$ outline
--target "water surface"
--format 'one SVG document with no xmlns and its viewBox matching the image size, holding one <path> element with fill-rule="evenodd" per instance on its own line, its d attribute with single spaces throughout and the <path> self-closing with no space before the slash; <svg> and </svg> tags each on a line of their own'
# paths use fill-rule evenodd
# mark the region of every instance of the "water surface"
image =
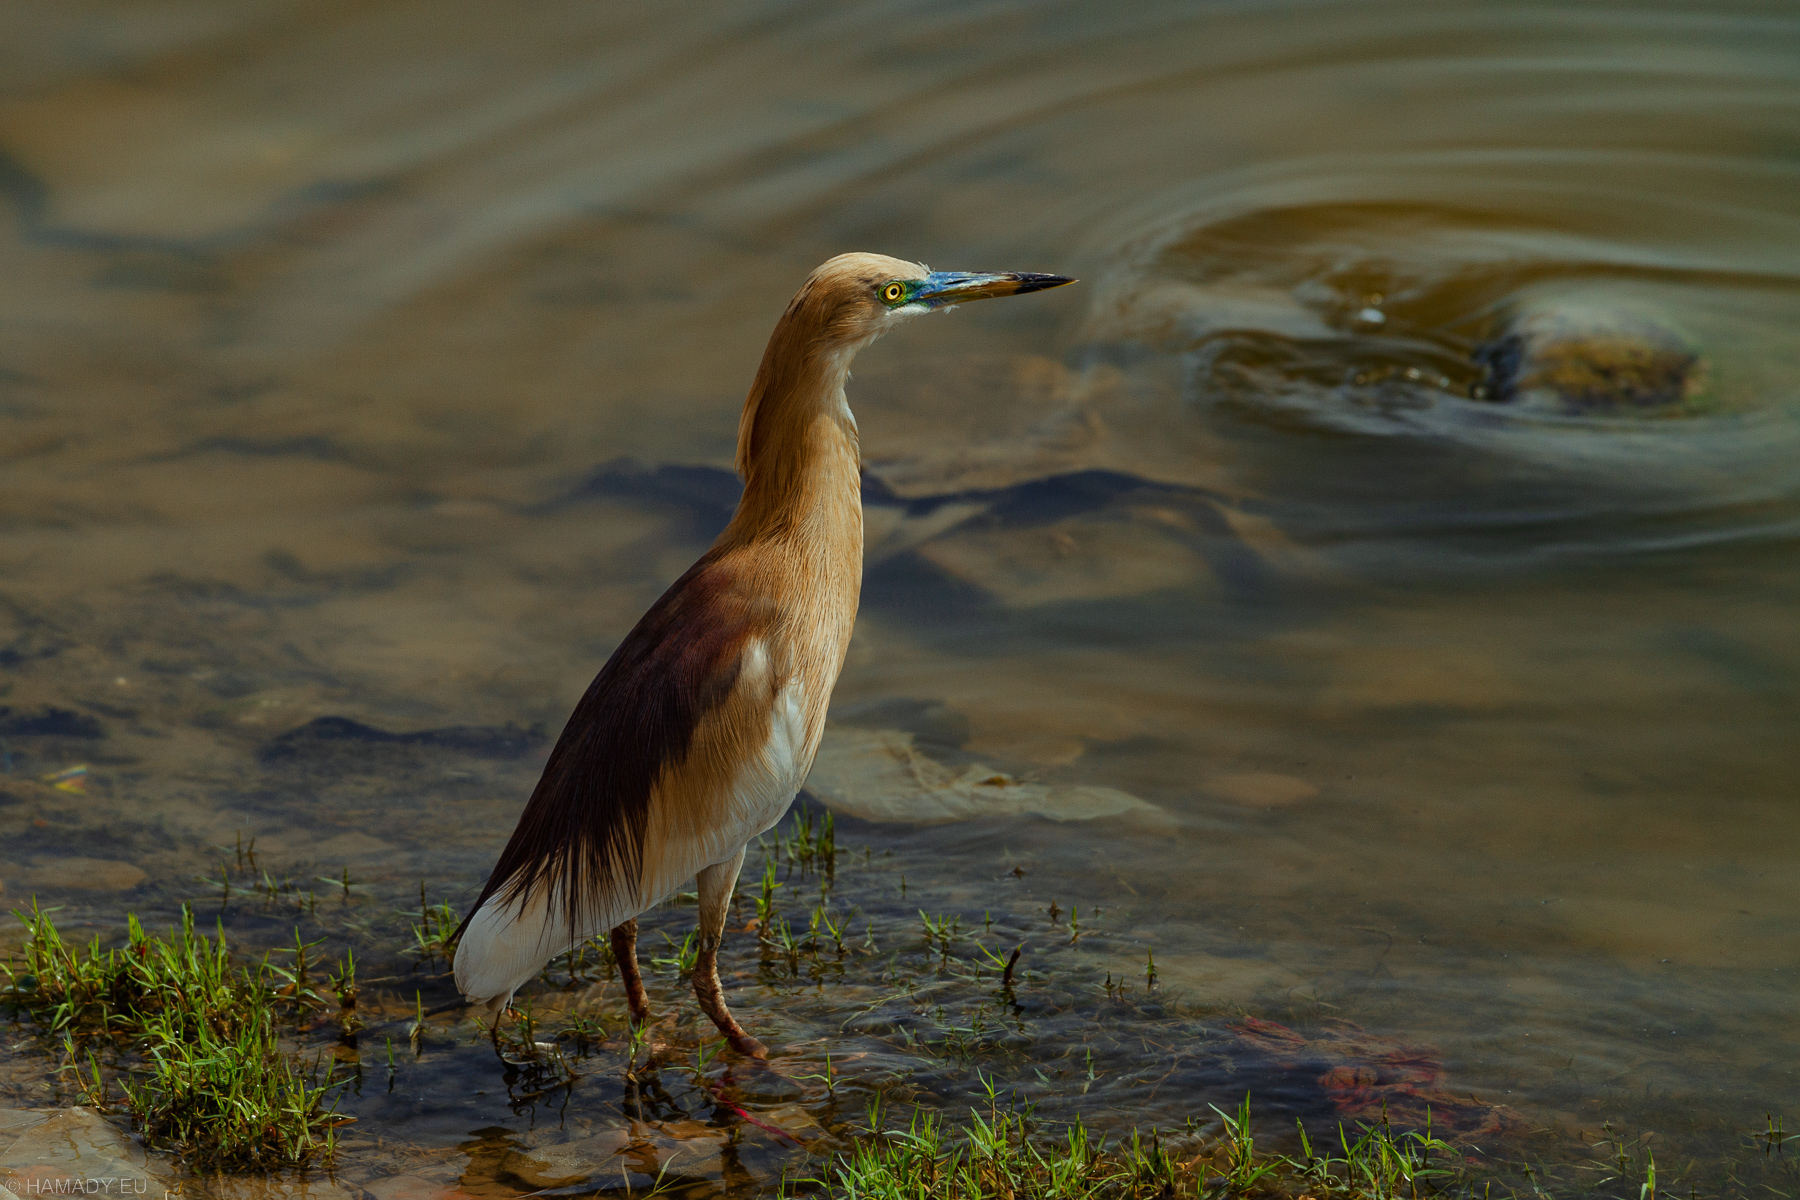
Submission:
<svg viewBox="0 0 1800 1200">
<path fill-rule="evenodd" d="M 1384 3 L 994 4 L 625 6 L 50 4 L 12 8 L 0 52 L 0 564 L 5 899 L 39 895 L 108 930 L 125 907 L 169 913 L 242 832 L 297 877 L 350 869 L 391 911 L 426 877 L 435 897 L 467 898 L 509 830 L 545 744 L 355 744 L 271 754 L 274 738 L 325 715 L 389 730 L 555 730 L 612 646 L 726 520 L 736 411 L 775 316 L 811 266 L 842 249 L 880 250 L 946 267 L 1079 274 L 1082 286 L 920 322 L 864 353 L 851 392 L 863 431 L 870 541 L 863 610 L 832 713 L 842 731 L 898 731 L 952 775 L 977 765 L 1050 791 L 1106 787 L 1156 806 L 1158 818 L 849 825 L 855 839 L 905 860 L 911 906 L 1036 921 L 1050 901 L 1102 906 L 1093 971 L 1137 973 L 1153 947 L 1163 986 L 1201 1007 L 1430 1048 L 1446 1084 L 1572 1146 L 1610 1122 L 1713 1165 L 1800 1094 L 1791 998 L 1800 956 L 1796 797 L 1800 484 L 1800 24 L 1784 5 Z M 1535 314 L 1646 321 L 1694 360 L 1675 402 L 1642 406 L 1509 403 L 1495 396 L 1491 348 Z M 1242 1094 L 1225 1071 L 1089 1107 L 1116 1122 L 1177 1120 Z M 432 1155 L 531 1124 L 497 1099 L 477 1117 L 390 1116 Z M 417 1093 L 500 1088 L 461 1058 Z M 1330 1097 L 1295 1084 L 1278 1110 L 1329 1113 Z M 85 763 L 85 794 L 45 780 Z M 778 1155 L 726 1180 L 768 1180 Z M 1738 1186 L 1708 1166 L 1700 1190 Z"/>
</svg>

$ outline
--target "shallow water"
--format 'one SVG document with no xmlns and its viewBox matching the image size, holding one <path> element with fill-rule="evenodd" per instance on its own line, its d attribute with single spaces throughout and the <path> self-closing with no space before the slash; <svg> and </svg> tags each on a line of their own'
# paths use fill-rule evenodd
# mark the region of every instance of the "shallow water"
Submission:
<svg viewBox="0 0 1800 1200">
<path fill-rule="evenodd" d="M 1448 1090 L 1505 1106 L 1538 1138 L 1574 1147 L 1606 1123 L 1655 1133 L 1703 1191 L 1733 1189 L 1719 1162 L 1800 1095 L 1791 995 L 1800 968 L 1797 768 L 1800 278 L 1800 23 L 1783 5 L 1227 4 L 693 7 L 364 5 L 168 5 L 15 7 L 0 51 L 0 417 L 5 899 L 37 895 L 109 930 L 125 907 L 166 915 L 244 832 L 278 874 L 355 876 L 373 923 L 429 878 L 433 899 L 469 897 L 507 831 L 551 736 L 614 643 L 729 516 L 735 412 L 775 316 L 811 265 L 851 247 L 957 267 L 1063 271 L 1081 286 L 922 322 L 864 353 L 852 389 L 867 458 L 868 568 L 858 633 L 834 701 L 845 813 L 882 778 L 865 731 L 901 736 L 973 797 L 989 772 L 1041 787 L 1003 819 L 847 827 L 905 863 L 913 907 L 1030 922 L 1052 901 L 1103 909 L 1086 965 L 1138 978 L 1145 950 L 1217 1038 L 1234 1012 L 1433 1049 Z M 1680 402 L 1639 409 L 1501 403 L 1479 357 L 1524 314 L 1598 309 L 1652 321 L 1696 360 Z M 496 1098 L 472 1116 L 436 1094 L 505 1090 L 473 1048 L 410 1077 L 419 1100 L 364 1116 L 439 1163 L 533 1124 Z M 1125 1089 L 1083 1110 L 1118 1123 L 1180 1120 L 1242 1096 L 1234 1079 L 1200 1070 L 1151 1100 Z M 272 743 L 321 715 L 404 733 L 466 725 L 503 731 L 475 744 Z M 744 983 L 741 1004 L 818 1053 L 838 1001 L 798 1019 L 772 983 Z M 1331 1112 L 1332 1097 L 1254 1070 L 1283 1090 L 1275 1114 Z M 1074 822 L 1101 787 L 1156 808 Z M 715 1173 L 733 1188 L 769 1182 L 775 1151 Z M 233 918 L 275 940 L 288 909 Z M 734 1122 L 697 1092 L 679 1118 Z M 1052 1058 L 1089 1032 L 1038 1032 Z M 46 780 L 85 763 L 85 793 Z M 21 1055 L 16 1096 L 41 1076 Z"/>
</svg>

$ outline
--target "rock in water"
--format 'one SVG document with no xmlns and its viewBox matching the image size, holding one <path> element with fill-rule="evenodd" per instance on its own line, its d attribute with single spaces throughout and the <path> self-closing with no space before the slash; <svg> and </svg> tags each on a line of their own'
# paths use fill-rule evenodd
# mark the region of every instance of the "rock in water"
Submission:
<svg viewBox="0 0 1800 1200">
<path fill-rule="evenodd" d="M 386 1177 L 367 1183 L 364 1188 L 366 1194 L 376 1200 L 474 1200 L 470 1193 L 463 1190 L 456 1178 L 435 1178 L 420 1174 L 406 1174 Z"/>
<path fill-rule="evenodd" d="M 17 737 L 58 737 L 88 739 L 104 738 L 105 733 L 98 720 L 91 716 L 48 705 L 36 711 L 16 712 L 7 706 L 0 706 L 0 736 Z"/>
<path fill-rule="evenodd" d="M 1305 781 L 1288 775 L 1266 772 L 1242 772 L 1214 776 L 1203 785 L 1205 791 L 1227 802 L 1248 807 L 1276 808 L 1289 806 L 1318 796 L 1319 788 Z"/>
<path fill-rule="evenodd" d="M 500 1161 L 500 1175 L 537 1191 L 569 1188 L 597 1179 L 629 1184 L 635 1174 L 653 1185 L 665 1179 L 719 1178 L 725 1171 L 722 1155 L 731 1144 L 723 1131 L 691 1121 L 633 1122 L 626 1127 L 608 1129 L 559 1143 L 512 1150 Z"/>
<path fill-rule="evenodd" d="M 124 891 L 132 889 L 145 882 L 147 874 L 143 869 L 131 863 L 82 857 L 50 858 L 41 859 L 7 870 L 5 875 L 29 888 Z"/>
<path fill-rule="evenodd" d="M 1496 336 L 1478 346 L 1471 357 L 1487 370 L 1486 400 L 1564 413 L 1637 412 L 1660 409 L 1673 410 L 1696 399 L 1702 389 L 1705 363 L 1690 342 L 1670 325 L 1624 299 L 1602 291 L 1535 297 L 1519 302 L 1505 318 Z"/>
<path fill-rule="evenodd" d="M 77 1107 L 59 1110 L 0 1110 L 0 1184 L 24 1200 L 46 1195 L 135 1196 L 160 1197 L 167 1195 L 176 1173 L 172 1165 L 160 1157 L 148 1154 L 136 1142 L 91 1109 Z"/>
<path fill-rule="evenodd" d="M 991 817 L 1037 815 L 1059 822 L 1117 818 L 1144 827 L 1166 831 L 1175 821 L 1159 807 L 1117 789 L 1087 785 L 1050 785 L 1022 781 L 978 764 L 958 773 L 917 750 L 910 732 L 831 726 L 827 730 L 805 788 L 832 810 L 866 820 L 927 825 Z"/>
</svg>

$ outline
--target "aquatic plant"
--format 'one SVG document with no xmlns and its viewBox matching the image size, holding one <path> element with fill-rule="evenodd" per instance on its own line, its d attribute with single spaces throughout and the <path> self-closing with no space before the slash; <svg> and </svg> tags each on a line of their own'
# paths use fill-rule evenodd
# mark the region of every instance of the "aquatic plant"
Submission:
<svg viewBox="0 0 1800 1200">
<path fill-rule="evenodd" d="M 581 943 L 546 964 L 539 976 L 547 982 L 558 972 L 565 974 L 571 983 L 584 983 L 610 975 L 614 968 L 615 961 L 609 938 L 604 933 Z"/>
<path fill-rule="evenodd" d="M 806 870 L 816 870 L 827 876 L 835 875 L 837 852 L 834 816 L 828 811 L 815 821 L 812 811 L 798 807 L 794 812 L 790 829 L 785 833 L 778 828 L 758 840 L 758 846 L 766 856 Z"/>
<path fill-rule="evenodd" d="M 1352 1139 L 1340 1123 L 1338 1134 L 1342 1155 L 1318 1154 L 1303 1124 L 1296 1121 L 1301 1151 L 1299 1159 L 1283 1157 L 1280 1165 L 1295 1169 L 1318 1195 L 1395 1200 L 1437 1190 L 1436 1183 L 1451 1179 L 1459 1173 L 1448 1167 L 1433 1164 L 1433 1156 L 1450 1153 L 1451 1147 L 1432 1133 L 1429 1109 L 1425 1129 L 1394 1131 L 1384 1104 L 1380 1123 L 1358 1124 L 1358 1135 Z M 1241 1126 L 1248 1118 L 1248 1095 L 1239 1122 Z"/>
<path fill-rule="evenodd" d="M 1211 1106 L 1222 1122 L 1223 1134 L 1220 1140 L 1220 1150 L 1224 1163 L 1219 1177 L 1223 1190 L 1233 1194 L 1246 1194 L 1266 1177 L 1276 1171 L 1284 1160 L 1257 1155 L 1251 1126 L 1250 1111 L 1250 1097 L 1247 1092 L 1235 1115 Z"/>
<path fill-rule="evenodd" d="M 1199 1178 L 1191 1165 L 1179 1164 L 1154 1136 L 1147 1141 L 1136 1134 L 1109 1150 L 1104 1136 L 1094 1136 L 1077 1117 L 1059 1136 L 1040 1135 L 1033 1107 L 1002 1107 L 992 1081 L 986 1081 L 987 1113 L 971 1108 L 966 1127 L 954 1133 L 943 1115 L 916 1109 L 905 1129 L 885 1130 L 880 1100 L 871 1103 L 866 1134 L 846 1150 L 827 1160 L 821 1173 L 795 1182 L 850 1200 L 1014 1200 L 1023 1196 L 1050 1200 L 1133 1200 L 1195 1193 Z"/>
<path fill-rule="evenodd" d="M 1611 1153 L 1598 1163 L 1583 1164 L 1583 1169 L 1600 1172 L 1603 1176 L 1593 1185 L 1597 1187 L 1614 1182 L 1637 1183 L 1639 1200 L 1655 1200 L 1658 1189 L 1655 1158 L 1648 1144 L 1648 1133 L 1634 1147 L 1641 1150 L 1641 1157 L 1633 1152 L 1634 1143 L 1609 1122 L 1603 1122 L 1602 1131 L 1608 1136 L 1593 1143 L 1591 1148 L 1597 1152 L 1607 1148 Z M 1763 1139 L 1765 1153 L 1780 1154 L 1781 1136 L 1777 1119 L 1771 1113 L 1768 1118 L 1768 1130 Z"/>
<path fill-rule="evenodd" d="M 1039 1119 L 1032 1103 L 1002 1105 L 993 1081 L 982 1078 L 987 1110 L 969 1109 L 966 1123 L 954 1126 L 946 1114 L 915 1108 L 905 1128 L 886 1129 L 881 1100 L 870 1103 L 865 1132 L 848 1148 L 826 1158 L 817 1174 L 793 1181 L 796 1191 L 820 1190 L 847 1200 L 1138 1200 L 1179 1196 L 1232 1197 L 1260 1194 L 1359 1200 L 1409 1200 L 1437 1193 L 1459 1173 L 1431 1165 L 1432 1155 L 1450 1148 L 1427 1130 L 1395 1132 L 1388 1121 L 1359 1126 L 1355 1137 L 1339 1129 L 1342 1155 L 1318 1154 L 1300 1125 L 1300 1157 L 1257 1152 L 1252 1134 L 1249 1095 L 1233 1113 L 1215 1109 L 1223 1128 L 1210 1145 L 1183 1137 L 1175 1150 L 1158 1132 L 1134 1132 L 1111 1146 L 1077 1117 L 1055 1132 Z"/>
<path fill-rule="evenodd" d="M 446 901 L 435 905 L 427 904 L 425 886 L 421 881 L 419 893 L 419 908 L 398 914 L 409 922 L 413 942 L 407 952 L 425 963 L 443 963 L 447 968 L 452 958 L 452 943 L 460 922 L 456 910 Z"/>
<path fill-rule="evenodd" d="M 306 1066 L 282 1043 L 278 1020 L 282 1007 L 323 1007 L 309 983 L 305 943 L 296 935 L 296 968 L 287 971 L 263 959 L 248 967 L 233 966 L 222 928 L 215 940 L 196 932 L 191 908 L 183 907 L 181 925 L 165 938 L 147 934 L 133 915 L 124 948 L 103 949 L 97 936 L 83 948 L 65 942 L 49 914 L 35 904 L 15 914 L 27 928 L 21 955 L 0 965 L 9 983 L 3 995 L 7 1005 L 62 1040 L 67 1069 L 77 1073 L 85 1101 L 105 1108 L 109 1099 L 101 1052 L 114 1058 L 125 1107 L 151 1146 L 174 1151 L 193 1166 L 291 1166 L 333 1150 L 336 1103 L 326 1103 L 336 1084 L 329 1066 Z M 353 965 L 343 964 L 333 980 L 344 987 L 337 997 L 354 996 Z M 86 1048 L 85 1070 L 75 1056 Z"/>
<path fill-rule="evenodd" d="M 681 976 L 691 975 L 696 966 L 699 952 L 697 931 L 691 929 L 679 944 L 665 930 L 662 935 L 667 945 L 667 953 L 651 958 L 651 964 L 663 970 Z"/>
<path fill-rule="evenodd" d="M 759 894 L 756 898 L 757 918 L 759 931 L 766 929 L 775 910 L 775 892 L 786 885 L 776 879 L 776 869 L 773 855 L 765 859 Z"/>
<path fill-rule="evenodd" d="M 845 861 L 841 879 L 808 868 L 785 848 L 805 838 L 781 829 L 748 877 L 762 938 L 737 950 L 736 963 L 804 1021 L 828 1020 L 816 1059 L 788 1074 L 808 1115 L 826 1133 L 793 1188 L 842 1196 L 975 1197 L 1309 1197 L 1313 1200 L 1409 1200 L 1442 1193 L 1473 1197 L 1483 1185 L 1433 1132 L 1427 1110 L 1400 1104 L 1393 1119 L 1337 1130 L 1328 1149 L 1294 1126 L 1253 1128 L 1249 1096 L 1220 1110 L 1204 1133 L 1192 1111 L 1120 1109 L 1119 1096 L 1140 1096 L 1217 1034 L 1218 1017 L 1163 989 L 1153 952 L 1108 930 L 1100 907 L 1019 911 L 916 907 L 896 899 L 868 855 Z M 412 913 L 362 892 L 256 963 L 235 965 L 222 940 L 194 936 L 191 914 L 165 939 L 147 938 L 135 923 L 125 949 L 66 944 L 47 914 L 24 915 L 29 940 L 6 970 L 0 1001 L 39 1022 L 45 1047 L 61 1064 L 64 1096 L 134 1115 L 155 1144 L 178 1150 L 194 1165 L 262 1168 L 306 1161 L 332 1149 L 333 1074 L 321 1067 L 328 1053 L 356 1063 L 356 1033 L 375 1038 L 343 1103 L 357 1105 L 365 1068 L 394 1092 L 421 1058 L 432 1073 L 460 1055 L 466 1069 L 499 1073 L 508 1105 L 560 1104 L 598 1076 L 621 1074 L 625 1110 L 649 1122 L 722 1120 L 790 1144 L 787 1119 L 766 1113 L 695 1023 L 633 1024 L 608 979 L 615 964 L 605 938 L 586 942 L 548 964 L 494 1031 L 462 1024 L 448 977 L 423 970 L 420 934 L 449 929 L 422 892 Z M 1693 1165 L 1655 1164 L 1645 1142 L 1608 1131 L 1604 1158 L 1585 1164 L 1613 1200 L 1654 1200 L 1657 1190 L 1686 1193 Z M 155 977 L 180 980 L 200 1008 L 258 1010 L 197 1040 L 180 1004 L 138 997 L 149 985 L 126 969 L 139 943 L 191 956 Z M 939 1080 L 981 1079 L 988 1104 L 968 1110 L 914 1089 L 911 1063 Z M 695 938 L 665 936 L 653 986 L 674 988 L 693 965 Z M 844 1115 L 872 1094 L 905 1115 L 858 1130 L 845 1129 Z M 1788 1136 L 1772 1114 L 1754 1134 L 1757 1150 L 1778 1157 Z M 1163 1128 L 1120 1137 L 1108 1122 L 1124 1111 Z M 233 1088 L 246 1118 L 234 1129 L 217 1112 Z M 325 954 L 337 937 L 357 938 L 358 954 Z M 999 1079 L 1032 1101 L 1006 1102 L 994 1094 Z M 1568 1181 L 1547 1161 L 1532 1184 Z M 1497 1197 L 1502 1161 L 1489 1157 Z M 394 1042 L 415 1051 L 398 1062 Z"/>
</svg>

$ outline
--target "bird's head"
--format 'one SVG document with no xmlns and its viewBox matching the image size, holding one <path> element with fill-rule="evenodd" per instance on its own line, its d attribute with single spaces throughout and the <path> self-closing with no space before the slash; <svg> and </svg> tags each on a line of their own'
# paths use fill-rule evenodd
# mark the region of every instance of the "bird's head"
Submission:
<svg viewBox="0 0 1800 1200">
<path fill-rule="evenodd" d="M 935 272 L 920 264 L 871 253 L 848 253 L 829 260 L 812 273 L 793 298 L 772 335 L 740 418 L 737 466 L 748 487 L 761 477 L 787 477 L 768 464 L 786 461 L 784 448 L 802 446 L 807 425 L 823 407 L 846 425 L 853 440 L 855 425 L 842 391 L 851 359 L 862 347 L 910 318 L 972 300 L 1020 294 L 1075 282 L 1064 276 L 1022 273 Z"/>
<path fill-rule="evenodd" d="M 1021 294 L 1069 284 L 1075 280 L 1058 275 L 1012 272 L 933 271 L 923 265 L 872 253 L 850 253 L 837 256 L 815 270 L 791 303 L 783 322 L 794 321 L 817 338 L 816 347 L 828 353 L 853 352 L 897 325 L 916 316 L 974 300 Z"/>
</svg>

